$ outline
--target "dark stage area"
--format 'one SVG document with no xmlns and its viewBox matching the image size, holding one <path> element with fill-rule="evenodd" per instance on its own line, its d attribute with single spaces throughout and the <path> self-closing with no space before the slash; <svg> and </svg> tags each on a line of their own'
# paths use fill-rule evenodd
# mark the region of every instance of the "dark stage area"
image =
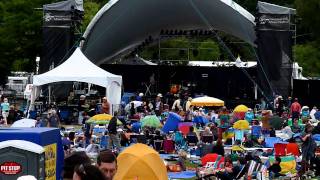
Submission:
<svg viewBox="0 0 320 180">
<path fill-rule="evenodd" d="M 122 75 L 123 79 L 124 92 L 146 92 L 147 88 L 153 80 L 154 78 L 154 85 L 150 87 L 151 94 L 155 95 L 159 93 L 165 94 L 170 91 L 171 87 L 175 85 L 179 85 L 183 88 L 188 88 L 192 95 L 200 94 L 202 93 L 206 95 L 223 99 L 228 102 L 236 101 L 239 102 L 239 99 L 245 103 L 254 99 L 254 85 L 242 71 L 240 68 L 234 67 L 208 67 L 186 66 L 155 66 L 141 65 L 137 66 L 129 65 L 109 64 L 105 64 L 100 67 L 110 72 L 118 75 Z M 256 67 L 252 68 L 245 68 L 251 77 L 256 77 Z"/>
</svg>

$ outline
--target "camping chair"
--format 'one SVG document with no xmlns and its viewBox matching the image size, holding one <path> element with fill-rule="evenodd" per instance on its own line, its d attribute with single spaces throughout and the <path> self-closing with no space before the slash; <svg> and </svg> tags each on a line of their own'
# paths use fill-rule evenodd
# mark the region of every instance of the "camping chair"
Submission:
<svg viewBox="0 0 320 180">
<path fill-rule="evenodd" d="M 249 163 L 248 168 L 248 174 L 246 175 L 253 177 L 251 176 L 255 176 L 257 173 L 257 172 L 261 171 L 261 170 L 263 167 L 262 163 L 259 163 L 253 160 L 252 159 Z"/>
<path fill-rule="evenodd" d="M 262 127 L 260 126 L 255 125 L 253 126 L 252 127 L 251 134 L 253 137 L 258 139 L 261 135 L 262 131 Z"/>
<path fill-rule="evenodd" d="M 154 140 L 154 142 L 153 146 L 155 150 L 159 152 L 163 150 L 163 140 Z"/>
<path fill-rule="evenodd" d="M 234 140 L 234 141 L 238 141 L 237 140 L 241 142 L 243 141 L 244 135 L 244 130 L 234 130 L 234 135 L 235 133 Z"/>
<path fill-rule="evenodd" d="M 211 143 L 212 144 L 200 143 L 202 144 L 198 145 L 198 149 L 200 150 L 200 157 L 206 156 L 205 155 L 213 152 L 213 144 Z"/>
<path fill-rule="evenodd" d="M 286 156 L 286 150 L 287 144 L 278 143 L 274 144 L 275 157 L 276 156 Z"/>
<path fill-rule="evenodd" d="M 173 153 L 175 151 L 175 147 L 174 142 L 173 140 L 167 140 L 169 139 L 163 141 L 163 148 L 166 154 L 167 153 Z"/>
<path fill-rule="evenodd" d="M 247 172 L 247 168 L 244 164 L 241 169 L 237 175 L 236 175 L 235 179 L 239 179 L 243 177 L 246 173 Z"/>
<path fill-rule="evenodd" d="M 103 135 L 102 137 L 101 135 L 100 142 L 100 148 L 102 149 L 106 149 L 108 144 L 108 136 Z"/>
<path fill-rule="evenodd" d="M 137 142 L 140 143 L 146 144 L 147 143 L 147 139 L 145 135 L 137 135 Z"/>
<path fill-rule="evenodd" d="M 198 141 L 197 136 L 193 135 L 187 135 L 187 139 L 186 137 L 188 145 L 189 146 L 195 146 L 196 145 Z"/>
<path fill-rule="evenodd" d="M 206 136 L 202 136 L 201 140 L 202 138 L 202 142 L 207 143 L 212 143 L 213 141 L 213 135 L 204 135 Z"/>
</svg>

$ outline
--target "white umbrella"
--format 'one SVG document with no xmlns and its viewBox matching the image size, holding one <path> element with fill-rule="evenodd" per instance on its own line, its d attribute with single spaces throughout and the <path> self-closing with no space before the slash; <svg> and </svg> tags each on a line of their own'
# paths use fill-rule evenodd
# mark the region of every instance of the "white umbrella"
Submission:
<svg viewBox="0 0 320 180">
<path fill-rule="evenodd" d="M 15 122 L 10 126 L 13 127 L 25 127 L 23 128 L 31 127 L 35 127 L 37 121 L 33 119 L 22 119 L 20 120 L 19 120 Z"/>
</svg>

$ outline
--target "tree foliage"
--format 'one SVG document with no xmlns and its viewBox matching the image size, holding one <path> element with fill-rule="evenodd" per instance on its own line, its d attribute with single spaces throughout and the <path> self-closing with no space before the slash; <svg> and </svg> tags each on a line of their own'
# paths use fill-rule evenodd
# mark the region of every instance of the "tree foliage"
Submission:
<svg viewBox="0 0 320 180">
<path fill-rule="evenodd" d="M 11 70 L 35 71 L 35 57 L 41 54 L 42 42 L 42 11 L 34 8 L 41 8 L 42 5 L 59 1 L 59 0 L 5 0 L 0 2 L 0 85 L 5 83 L 6 77 Z M 301 24 L 298 24 L 298 29 L 304 32 L 298 31 L 298 44 L 294 49 L 295 60 L 303 66 L 305 75 L 309 76 L 318 75 L 320 69 L 317 60 L 319 60 L 320 30 L 320 16 L 317 15 L 320 10 L 320 0 L 264 0 L 267 2 L 290 7 L 297 8 L 299 18 L 301 18 Z M 223 48 L 218 44 L 214 38 L 187 38 L 185 37 L 161 42 L 161 47 L 175 48 L 177 50 L 161 50 L 161 58 L 176 59 L 207 60 L 230 60 L 229 56 Z M 251 46 L 247 44 L 237 43 L 238 39 L 229 35 L 221 34 L 223 39 L 234 56 L 240 55 L 243 60 L 251 61 L 256 59 L 255 55 Z M 82 29 L 86 27 L 100 8 L 106 4 L 109 0 L 85 0 L 84 3 L 85 14 Z M 158 44 L 155 44 L 145 48 L 139 53 L 147 59 L 158 59 Z M 253 14 L 255 14 L 256 10 L 257 0 L 233 0 Z M 312 38 L 299 35 L 312 33 Z M 200 43 L 193 43 L 195 41 Z"/>
</svg>

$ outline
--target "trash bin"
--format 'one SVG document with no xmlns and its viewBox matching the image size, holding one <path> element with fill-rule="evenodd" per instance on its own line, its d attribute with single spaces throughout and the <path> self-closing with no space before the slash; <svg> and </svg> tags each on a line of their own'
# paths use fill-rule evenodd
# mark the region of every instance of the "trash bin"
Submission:
<svg viewBox="0 0 320 180">
<path fill-rule="evenodd" d="M 62 171 L 64 155 L 61 138 L 60 129 L 54 128 L 0 128 L 0 142 L 11 140 L 22 140 L 34 143 L 40 146 L 44 149 L 45 155 L 45 167 L 44 171 L 46 180 L 52 180 L 61 179 L 61 175 Z"/>
<path fill-rule="evenodd" d="M 45 180 L 45 159 L 44 148 L 34 143 L 28 141 L 20 140 L 9 140 L 0 142 L 0 180 L 15 180 L 19 177 L 25 175 L 30 175 L 34 176 L 37 180 Z"/>
</svg>

